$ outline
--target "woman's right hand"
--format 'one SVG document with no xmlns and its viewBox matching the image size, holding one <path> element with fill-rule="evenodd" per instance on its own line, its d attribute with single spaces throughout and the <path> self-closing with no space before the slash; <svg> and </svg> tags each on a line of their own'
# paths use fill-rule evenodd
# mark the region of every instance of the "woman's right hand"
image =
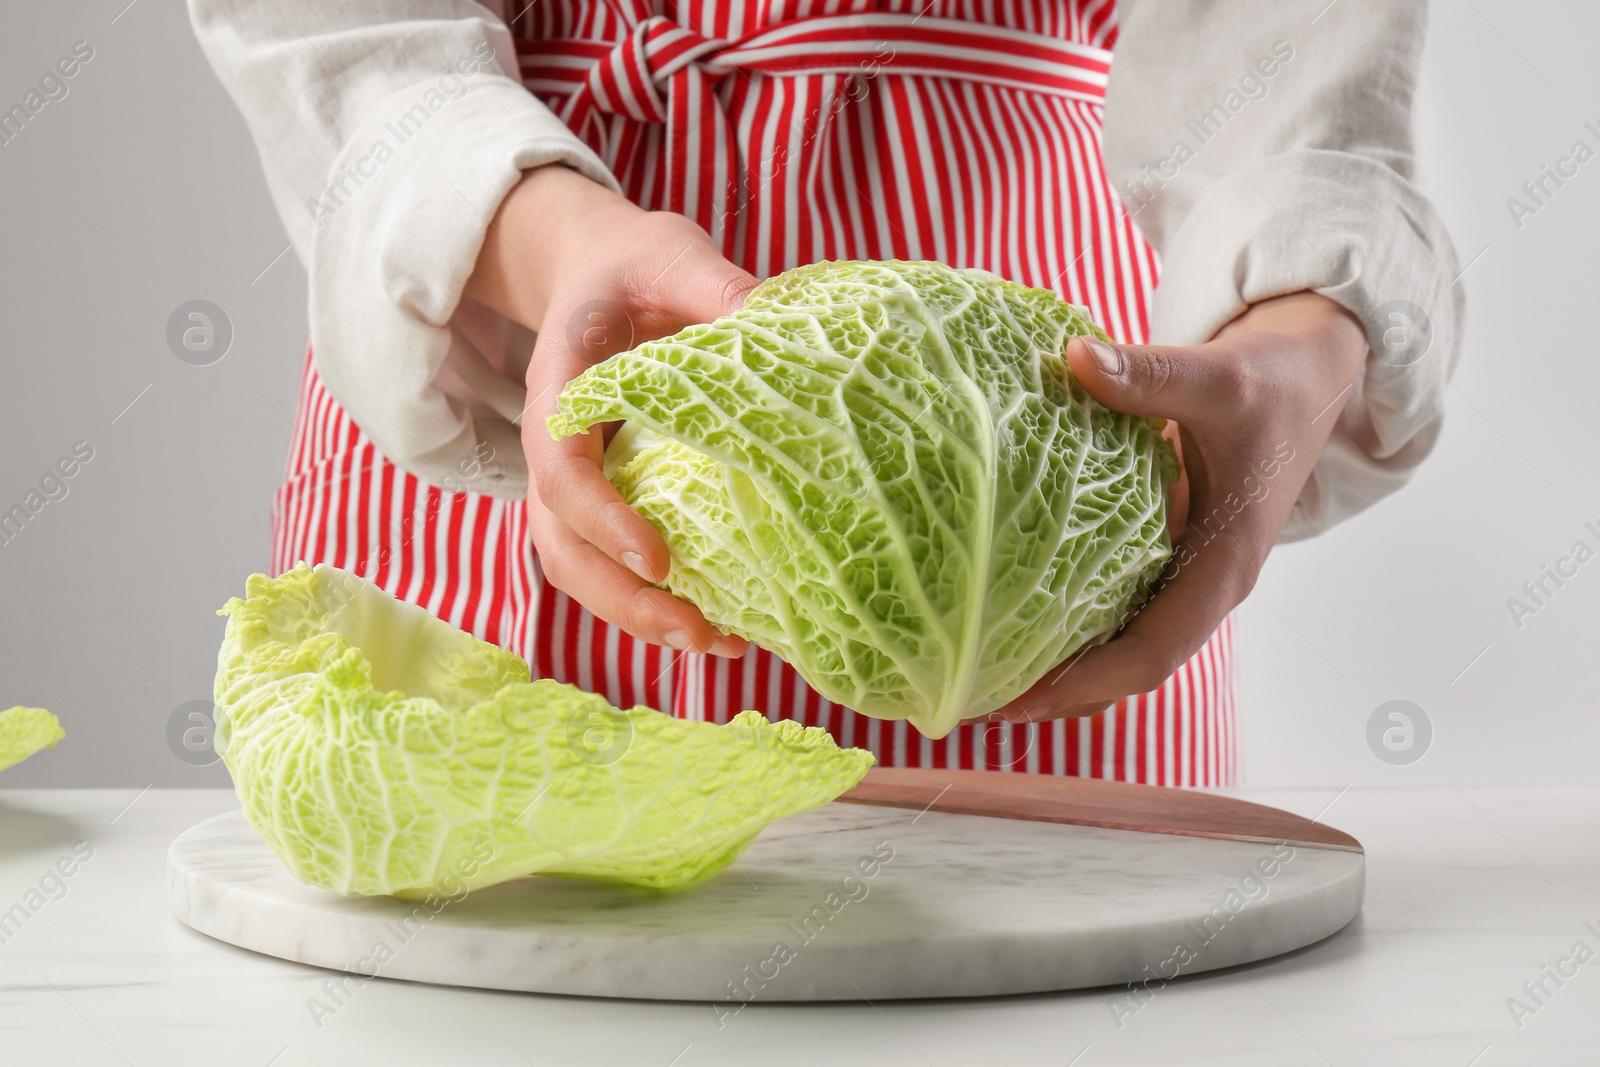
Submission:
<svg viewBox="0 0 1600 1067">
<path fill-rule="evenodd" d="M 545 426 L 564 384 L 591 365 L 632 346 L 729 313 L 739 307 L 758 280 L 722 257 L 705 231 L 683 215 L 647 211 L 563 165 L 532 169 L 504 200 L 491 226 L 465 294 L 538 332 L 527 374 L 528 401 L 520 424 L 529 473 L 528 526 L 545 578 L 601 619 L 641 639 L 687 651 L 742 656 L 746 641 L 717 631 L 694 606 L 656 587 L 668 575 L 669 551 L 659 532 L 628 506 L 601 472 L 606 433 L 600 428 L 559 441 L 552 440 Z"/>
</svg>

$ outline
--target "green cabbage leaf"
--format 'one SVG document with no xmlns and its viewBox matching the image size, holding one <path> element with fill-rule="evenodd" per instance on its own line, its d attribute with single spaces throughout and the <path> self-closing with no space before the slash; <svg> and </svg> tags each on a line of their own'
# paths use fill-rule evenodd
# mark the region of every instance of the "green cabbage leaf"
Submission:
<svg viewBox="0 0 1600 1067">
<path fill-rule="evenodd" d="M 414 897 L 461 892 L 536 873 L 677 891 L 727 868 L 767 824 L 828 802 L 855 784 L 874 761 L 869 752 L 838 748 L 825 731 L 746 712 L 725 725 L 679 720 L 642 706 L 620 712 L 603 698 L 554 681 L 532 681 L 522 657 L 474 638 L 363 579 L 331 567 L 302 565 L 278 578 L 250 577 L 245 598 L 230 600 L 215 687 L 216 746 L 233 778 L 245 816 L 297 878 L 341 893 Z"/>
<path fill-rule="evenodd" d="M 943 737 L 961 721 L 1006 705 L 1078 649 L 1108 638 L 1142 601 L 1171 552 L 1166 527 L 1167 490 L 1178 469 L 1161 421 L 1114 412 L 1093 400 L 1067 370 L 1063 351 L 1073 335 L 1105 337 L 1081 307 L 979 271 L 922 262 L 837 262 L 801 267 L 763 282 L 736 313 L 610 357 L 570 381 L 547 425 L 556 439 L 622 420 L 606 452 L 606 471 L 626 500 L 662 532 L 673 555 L 665 588 L 695 604 L 714 625 L 747 638 L 787 660 L 821 695 L 873 717 L 910 720 L 925 736 Z"/>
<path fill-rule="evenodd" d="M 0 770 L 4 770 L 21 762 L 43 750 L 54 747 L 65 735 L 56 716 L 43 708 L 16 706 L 0 712 Z"/>
</svg>

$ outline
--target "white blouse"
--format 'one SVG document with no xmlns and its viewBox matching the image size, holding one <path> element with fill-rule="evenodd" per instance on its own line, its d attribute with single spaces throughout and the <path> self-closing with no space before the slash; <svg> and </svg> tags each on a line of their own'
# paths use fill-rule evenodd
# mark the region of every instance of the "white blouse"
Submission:
<svg viewBox="0 0 1600 1067">
<path fill-rule="evenodd" d="M 1438 439 L 1448 379 L 1458 359 L 1464 307 L 1454 246 L 1418 179 L 1418 69 L 1427 21 L 1427 0 L 1337 0 L 1308 22 L 1304 6 L 1257 0 L 1212 5 L 1119 0 L 1120 31 L 1103 120 L 1108 175 L 1163 262 L 1151 312 L 1152 344 L 1202 343 L 1252 302 L 1293 291 L 1315 289 L 1351 310 L 1377 344 L 1280 539 L 1310 537 L 1400 487 Z M 464 456 L 493 455 L 470 487 L 502 498 L 524 497 L 528 480 L 517 428 L 532 334 L 462 296 L 492 215 L 525 169 L 560 161 L 615 190 L 616 182 L 599 159 L 520 83 L 509 32 L 497 11 L 468 0 L 273 0 L 189 0 L 202 47 L 251 128 L 277 209 L 310 278 L 310 338 L 326 385 L 388 459 L 428 481 L 458 486 Z"/>
</svg>

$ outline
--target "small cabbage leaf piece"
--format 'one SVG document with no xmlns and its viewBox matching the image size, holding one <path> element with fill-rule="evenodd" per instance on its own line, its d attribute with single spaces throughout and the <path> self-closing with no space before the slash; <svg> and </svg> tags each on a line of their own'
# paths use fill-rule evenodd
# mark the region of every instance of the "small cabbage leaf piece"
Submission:
<svg viewBox="0 0 1600 1067">
<path fill-rule="evenodd" d="M 43 708 L 16 706 L 0 712 L 0 771 L 9 768 L 46 749 L 53 747 L 66 736 L 56 716 Z"/>
<path fill-rule="evenodd" d="M 662 532 L 674 556 L 666 588 L 698 606 L 709 621 L 781 656 L 824 696 L 872 717 L 907 720 L 933 739 L 1011 701 L 1078 649 L 1109 637 L 1143 599 L 1171 553 L 1166 527 L 1167 491 L 1178 465 L 1160 420 L 1115 413 L 1093 400 L 1067 370 L 1063 351 L 1073 335 L 1105 337 L 1082 308 L 987 273 L 924 262 L 829 262 L 798 268 L 761 283 L 738 312 L 611 357 L 569 381 L 547 426 L 557 439 L 609 422 L 626 422 L 607 448 L 606 473 L 627 501 Z"/>
<path fill-rule="evenodd" d="M 831 801 L 858 781 L 874 761 L 868 751 L 838 748 L 824 730 L 744 712 L 725 725 L 679 720 L 642 706 L 621 712 L 599 696 L 550 680 L 530 681 L 527 662 L 394 598 L 370 582 L 332 567 L 301 565 L 278 578 L 250 577 L 245 598 L 230 600 L 215 689 L 216 745 L 233 778 L 245 816 L 297 878 L 341 893 L 411 897 L 450 895 L 536 872 L 672 891 L 694 885 L 732 863 L 766 824 Z"/>
</svg>

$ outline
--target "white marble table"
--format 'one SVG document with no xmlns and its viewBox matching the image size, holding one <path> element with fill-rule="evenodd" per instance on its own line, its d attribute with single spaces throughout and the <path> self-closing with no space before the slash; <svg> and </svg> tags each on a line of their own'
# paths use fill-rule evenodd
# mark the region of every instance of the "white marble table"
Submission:
<svg viewBox="0 0 1600 1067">
<path fill-rule="evenodd" d="M 813 1005 L 753 1004 L 720 1023 L 709 1006 L 494 993 L 377 980 L 363 983 L 225 946 L 181 925 L 166 912 L 166 847 L 187 826 L 235 806 L 225 791 L 0 791 L 0 1064 L 11 1065 L 261 1065 L 651 1065 L 860 1063 L 930 1067 L 1005 1064 L 1017 1067 L 1148 1063 L 1469 1065 L 1600 1063 L 1600 956 L 1580 966 L 1572 955 L 1578 941 L 1600 955 L 1600 790 L 1382 789 L 1241 790 L 1238 795 L 1308 815 L 1320 812 L 1364 843 L 1369 859 L 1365 913 L 1335 937 L 1283 958 L 1170 982 L 1142 1003 L 1115 989 L 977 1000 Z M 1515 1019 L 1507 1000 L 1525 1005 Z"/>
</svg>

